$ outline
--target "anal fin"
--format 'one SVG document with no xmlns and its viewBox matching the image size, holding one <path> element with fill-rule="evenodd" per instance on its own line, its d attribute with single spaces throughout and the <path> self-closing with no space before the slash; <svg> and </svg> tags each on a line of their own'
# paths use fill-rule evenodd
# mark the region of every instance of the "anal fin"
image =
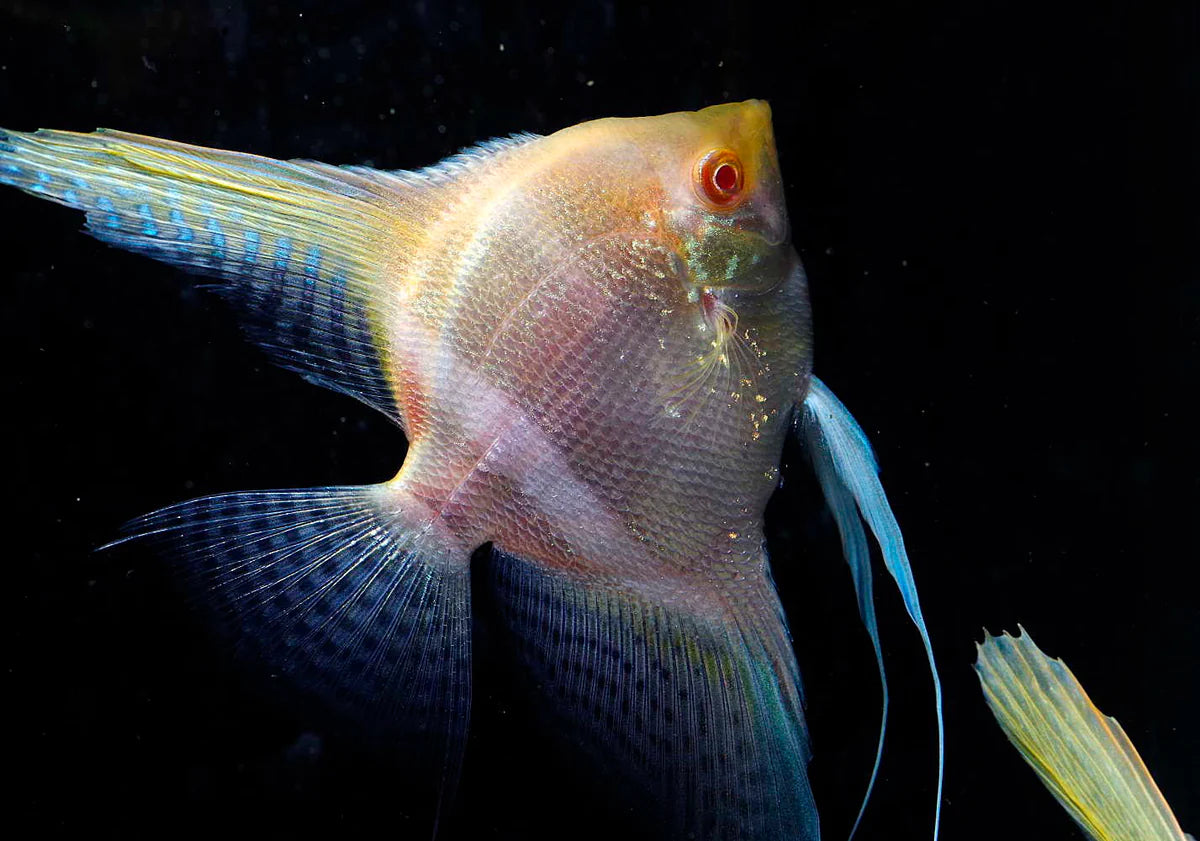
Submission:
<svg viewBox="0 0 1200 841">
<path fill-rule="evenodd" d="M 661 822 L 661 837 L 707 841 L 818 841 L 818 819 L 807 777 L 808 745 L 795 674 L 779 674 L 779 657 L 790 672 L 795 660 L 774 643 L 787 638 L 769 583 L 763 580 L 763 603 L 722 619 L 697 616 L 678 604 L 666 605 L 628 588 L 540 566 L 497 550 L 494 556 L 492 582 L 500 610 L 550 710 L 565 721 L 564 730 L 576 735 L 609 777 L 618 775 L 643 796 Z M 776 623 L 777 640 L 770 638 L 755 622 L 764 615 Z"/>
<path fill-rule="evenodd" d="M 434 787 L 445 803 L 454 791 L 462 760 L 470 708 L 470 626 L 469 553 L 435 533 L 422 507 L 385 485 L 221 494 L 171 506 L 133 521 L 121 542 L 147 540 L 158 544 L 180 569 L 199 608 L 211 610 L 235 640 L 239 653 L 265 666 L 373 744 L 413 768 L 423 758 L 441 772 Z"/>
</svg>

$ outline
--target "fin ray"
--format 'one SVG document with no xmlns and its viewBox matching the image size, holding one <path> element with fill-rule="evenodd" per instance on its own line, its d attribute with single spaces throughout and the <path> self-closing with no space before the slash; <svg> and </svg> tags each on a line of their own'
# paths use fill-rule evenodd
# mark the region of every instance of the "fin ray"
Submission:
<svg viewBox="0 0 1200 841">
<path fill-rule="evenodd" d="M 377 239 L 382 231 L 391 231 L 403 243 L 403 227 L 393 223 L 400 207 L 417 203 L 421 191 L 397 178 L 362 168 L 352 170 L 305 162 L 284 162 L 242 153 L 214 150 L 105 129 L 89 134 L 43 130 L 30 134 L 0 131 L 0 181 L 87 213 L 87 231 L 104 242 L 222 280 L 215 289 L 241 311 L 245 331 L 279 363 L 318 383 L 355 397 L 399 421 L 378 320 L 382 259 Z"/>
<path fill-rule="evenodd" d="M 790 648 L 781 667 L 778 643 L 788 639 L 775 601 L 761 606 L 776 624 L 774 638 L 751 619 L 713 621 L 694 616 L 679 605 L 667 606 L 620 586 L 547 569 L 496 550 L 493 566 L 493 583 L 502 612 L 538 682 L 550 695 L 553 708 L 583 732 L 597 759 L 625 776 L 661 810 L 670 837 L 754 841 L 783 838 L 810 841 L 819 839 L 816 810 L 805 772 L 809 753 Z"/>
<path fill-rule="evenodd" d="M 179 567 L 198 606 L 215 613 L 220 625 L 234 638 L 240 655 L 267 665 L 307 697 L 371 742 L 401 748 L 443 768 L 437 792 L 443 803 L 453 794 L 462 760 L 470 707 L 470 630 L 469 551 L 439 544 L 419 507 L 407 505 L 399 491 L 382 486 L 221 494 L 171 506 L 132 521 L 120 543 L 146 540 L 161 545 Z"/>
</svg>

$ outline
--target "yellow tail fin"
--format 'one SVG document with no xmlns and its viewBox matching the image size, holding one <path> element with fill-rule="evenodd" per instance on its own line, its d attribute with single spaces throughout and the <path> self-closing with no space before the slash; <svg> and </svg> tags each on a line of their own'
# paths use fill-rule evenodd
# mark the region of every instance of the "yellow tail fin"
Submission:
<svg viewBox="0 0 1200 841">
<path fill-rule="evenodd" d="M 1022 628 L 1020 637 L 985 635 L 975 664 L 987 702 L 1002 729 L 1059 802 L 1091 838 L 1097 841 L 1183 841 L 1187 838 L 1128 737 L 1115 719 L 1103 715 L 1092 703 L 1080 684 L 1062 661 L 1045 656 Z"/>
</svg>

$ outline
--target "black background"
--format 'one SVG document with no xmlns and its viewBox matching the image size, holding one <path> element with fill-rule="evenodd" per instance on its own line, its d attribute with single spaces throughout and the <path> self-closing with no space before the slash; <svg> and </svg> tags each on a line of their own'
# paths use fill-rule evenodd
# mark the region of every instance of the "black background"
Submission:
<svg viewBox="0 0 1200 841">
<path fill-rule="evenodd" d="M 1186 3 L 1142 13 L 1136 3 L 797 3 L 788 15 L 752 4 L 535 4 L 201 3 L 58 3 L 0 1 L 0 122 L 13 129 L 111 127 L 262 154 L 399 168 L 423 166 L 478 140 L 519 131 L 548 132 L 592 117 L 659 113 L 756 96 L 771 100 L 795 240 L 809 271 L 817 334 L 816 369 L 870 432 L 907 542 L 945 682 L 948 737 L 944 838 L 1081 838 L 994 726 L 970 666 L 981 631 L 1027 627 L 1046 651 L 1065 658 L 1103 710 L 1120 718 L 1186 828 L 1200 828 L 1200 640 L 1194 531 L 1198 494 L 1195 391 L 1200 309 L 1196 249 L 1197 6 Z M 426 817 L 404 805 L 387 766 L 323 739 L 314 756 L 299 721 L 251 689 L 195 625 L 151 556 L 92 554 L 128 517 L 184 498 L 223 490 L 373 482 L 392 476 L 404 454 L 402 437 L 369 410 L 273 367 L 240 337 L 229 311 L 175 270 L 109 249 L 79 234 L 80 215 L 7 191 L 0 193 L 6 485 L 3 600 L 10 812 L 43 828 L 163 834 L 199 828 L 298 836 L 364 828 L 393 837 L 427 837 Z M 810 771 L 828 840 L 848 832 L 873 753 L 878 697 L 869 645 L 858 626 L 850 582 L 803 456 L 789 449 L 785 485 L 768 510 L 775 576 L 785 599 L 807 688 L 816 756 Z M 544 755 L 544 735 L 515 698 L 505 670 L 481 656 L 465 780 L 444 838 L 521 838 L 600 835 L 604 805 Z M 894 696 L 887 754 L 861 838 L 928 838 L 935 759 L 931 693 L 920 647 L 889 582 L 877 588 Z"/>
</svg>

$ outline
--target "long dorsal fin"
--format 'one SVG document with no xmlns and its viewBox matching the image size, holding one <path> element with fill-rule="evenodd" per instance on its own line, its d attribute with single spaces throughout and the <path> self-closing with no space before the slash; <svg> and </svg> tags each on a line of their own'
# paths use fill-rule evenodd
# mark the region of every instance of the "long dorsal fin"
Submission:
<svg viewBox="0 0 1200 841">
<path fill-rule="evenodd" d="M 30 134 L 0 131 L 0 182 L 87 213 L 87 230 L 102 241 L 221 279 L 217 290 L 241 311 L 246 332 L 281 364 L 320 384 L 351 395 L 402 423 L 382 320 L 396 277 L 397 256 L 417 250 L 430 217 L 436 213 L 441 189 L 486 160 L 532 138 L 524 136 L 482 144 L 436 166 L 415 172 L 384 172 L 364 167 L 338 167 L 308 161 L 280 161 L 253 155 L 204 148 L 106 129 L 88 134 L 43 130 Z"/>
</svg>

